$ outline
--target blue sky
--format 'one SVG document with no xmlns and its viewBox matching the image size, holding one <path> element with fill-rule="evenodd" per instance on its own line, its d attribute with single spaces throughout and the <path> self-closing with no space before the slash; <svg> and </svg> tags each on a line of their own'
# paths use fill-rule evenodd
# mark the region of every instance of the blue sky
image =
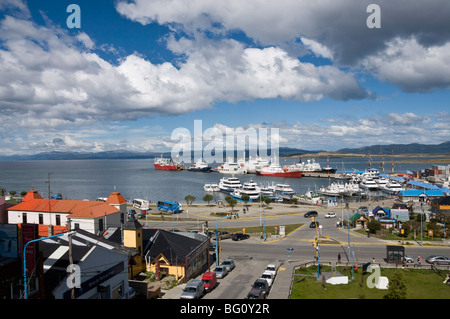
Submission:
<svg viewBox="0 0 450 319">
<path fill-rule="evenodd" d="M 44 0 L 4 0 L 0 5 L 0 145 L 5 155 L 60 151 L 90 152 L 123 149 L 138 151 L 168 151 L 178 142 L 170 137 L 176 128 L 186 128 L 193 133 L 195 120 L 201 120 L 203 129 L 214 128 L 222 132 L 227 129 L 272 128 L 279 130 L 279 145 L 310 150 L 329 150 L 378 144 L 403 143 L 435 144 L 450 140 L 449 120 L 450 82 L 450 5 L 447 0 L 419 1 L 398 0 L 392 5 L 390 1 L 324 0 L 315 2 L 282 0 L 275 2 L 267 0 L 231 1 L 133 0 L 60 1 Z M 366 21 L 370 14 L 365 10 L 370 3 L 379 4 L 381 28 L 368 28 Z M 81 28 L 69 28 L 66 21 L 70 14 L 66 10 L 71 3 L 80 6 Z"/>
</svg>

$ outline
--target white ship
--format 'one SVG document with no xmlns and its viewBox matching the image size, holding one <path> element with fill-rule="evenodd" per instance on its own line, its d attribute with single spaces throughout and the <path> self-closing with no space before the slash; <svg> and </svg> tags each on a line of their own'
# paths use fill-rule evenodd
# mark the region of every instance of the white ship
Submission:
<svg viewBox="0 0 450 319">
<path fill-rule="evenodd" d="M 247 169 L 243 163 L 239 163 L 234 161 L 234 159 L 230 159 L 224 163 L 219 167 L 218 166 L 217 172 L 224 174 L 247 174 Z"/>
<path fill-rule="evenodd" d="M 218 186 L 219 186 L 220 191 L 224 192 L 231 193 L 236 189 L 242 188 L 242 185 L 239 179 L 235 177 L 231 177 L 227 178 L 221 178 Z"/>
</svg>

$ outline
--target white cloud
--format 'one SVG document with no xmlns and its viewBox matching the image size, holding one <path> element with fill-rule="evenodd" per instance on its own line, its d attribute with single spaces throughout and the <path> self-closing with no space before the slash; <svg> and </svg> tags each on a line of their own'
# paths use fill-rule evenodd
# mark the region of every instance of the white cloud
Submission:
<svg viewBox="0 0 450 319">
<path fill-rule="evenodd" d="M 411 37 L 407 39 L 398 37 L 387 43 L 386 49 L 368 57 L 362 63 L 363 67 L 374 73 L 380 79 L 390 82 L 408 92 L 429 92 L 437 88 L 446 89 L 450 88 L 450 40 L 444 43 L 427 47 L 419 43 L 415 37 Z"/>
</svg>

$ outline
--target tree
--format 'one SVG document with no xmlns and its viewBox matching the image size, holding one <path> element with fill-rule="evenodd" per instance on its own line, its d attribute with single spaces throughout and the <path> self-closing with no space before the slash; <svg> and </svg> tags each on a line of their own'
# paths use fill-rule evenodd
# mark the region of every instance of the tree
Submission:
<svg viewBox="0 0 450 319">
<path fill-rule="evenodd" d="M 244 195 L 243 194 L 241 198 L 244 202 L 246 207 L 247 207 L 247 205 L 250 200 L 250 196 L 245 194 Z"/>
<path fill-rule="evenodd" d="M 388 293 L 382 298 L 386 299 L 406 299 L 407 290 L 406 288 L 406 284 L 402 277 L 402 274 L 399 272 L 395 272 L 391 279 L 390 277 L 388 288 Z"/>
<path fill-rule="evenodd" d="M 208 205 L 210 205 L 210 201 L 214 198 L 213 197 L 211 194 L 205 194 L 204 198 L 203 196 L 203 201 L 208 202 Z"/>
<path fill-rule="evenodd" d="M 272 198 L 266 197 L 265 196 L 264 201 L 267 207 L 269 207 L 269 205 L 272 201 Z"/>
<path fill-rule="evenodd" d="M 13 196 L 16 194 L 16 191 L 9 191 L 9 193 L 12 197 Z"/>
<path fill-rule="evenodd" d="M 185 198 L 185 202 L 186 201 L 188 206 L 192 205 L 192 202 L 195 201 L 196 197 L 191 195 L 187 195 Z"/>
<path fill-rule="evenodd" d="M 381 224 L 378 220 L 372 219 L 367 223 L 367 226 L 369 230 L 370 233 L 374 234 L 377 232 L 375 231 L 381 230 Z"/>
<path fill-rule="evenodd" d="M 225 199 L 227 202 L 232 208 L 232 211 L 234 207 L 237 203 L 237 200 L 229 196 L 228 195 Z"/>
</svg>

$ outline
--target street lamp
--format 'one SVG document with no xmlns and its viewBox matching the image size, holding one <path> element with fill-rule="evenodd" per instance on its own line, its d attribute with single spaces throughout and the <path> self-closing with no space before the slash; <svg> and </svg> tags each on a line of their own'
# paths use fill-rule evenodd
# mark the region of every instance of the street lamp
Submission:
<svg viewBox="0 0 450 319">
<path fill-rule="evenodd" d="M 218 237 L 219 237 L 218 234 L 218 220 L 228 217 L 229 216 L 224 216 L 222 217 L 221 217 L 217 219 L 216 220 L 216 265 L 219 266 L 219 252 L 218 248 L 219 250 Z"/>
<path fill-rule="evenodd" d="M 64 236 L 65 235 L 69 235 L 75 232 L 69 232 L 67 233 L 62 233 L 46 237 L 40 238 L 27 242 L 23 249 L 23 254 L 24 282 L 24 299 L 28 299 L 27 279 L 26 272 L 26 257 L 25 255 L 27 247 L 30 243 L 32 243 L 56 237 Z"/>
</svg>

